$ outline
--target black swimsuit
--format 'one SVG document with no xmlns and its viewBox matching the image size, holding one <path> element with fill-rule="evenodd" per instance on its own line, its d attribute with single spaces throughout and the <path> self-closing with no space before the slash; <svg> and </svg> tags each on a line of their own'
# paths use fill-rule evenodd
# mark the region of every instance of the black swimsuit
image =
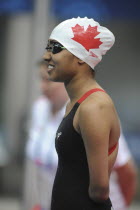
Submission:
<svg viewBox="0 0 140 210">
<path fill-rule="evenodd" d="M 82 138 L 76 131 L 73 126 L 73 119 L 77 109 L 82 101 L 92 93 L 98 91 L 104 91 L 100 89 L 92 89 L 82 97 L 78 101 L 74 106 L 68 115 L 64 117 L 57 131 L 56 136 L 55 144 L 58 155 L 58 166 L 54 183 L 52 195 L 51 210 L 111 210 L 111 204 L 110 199 L 102 203 L 96 203 L 90 199 L 88 194 L 89 182 L 89 172 L 86 154 L 84 144 Z M 111 152 L 115 150 L 113 149 Z"/>
</svg>

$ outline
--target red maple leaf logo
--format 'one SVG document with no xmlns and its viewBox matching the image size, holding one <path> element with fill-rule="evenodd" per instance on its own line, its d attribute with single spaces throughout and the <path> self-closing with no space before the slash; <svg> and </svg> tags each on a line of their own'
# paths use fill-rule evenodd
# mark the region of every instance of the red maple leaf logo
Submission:
<svg viewBox="0 0 140 210">
<path fill-rule="evenodd" d="M 102 43 L 100 40 L 100 38 L 95 38 L 100 32 L 97 31 L 97 26 L 91 27 L 91 26 L 90 24 L 85 32 L 84 27 L 85 26 L 81 26 L 77 24 L 74 26 L 76 27 L 72 27 L 73 33 L 74 33 L 74 37 L 72 39 L 79 43 L 88 51 L 91 49 L 98 49 L 99 47 Z M 93 53 L 91 53 L 91 56 L 96 57 L 98 57 Z"/>
</svg>

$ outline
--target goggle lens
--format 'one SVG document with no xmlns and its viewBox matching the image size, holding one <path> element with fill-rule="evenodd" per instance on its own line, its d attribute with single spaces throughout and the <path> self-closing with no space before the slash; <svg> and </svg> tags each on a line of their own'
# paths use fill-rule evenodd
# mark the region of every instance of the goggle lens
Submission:
<svg viewBox="0 0 140 210">
<path fill-rule="evenodd" d="M 60 52 L 64 49 L 65 49 L 67 48 L 63 47 L 64 46 L 59 43 L 55 43 L 57 42 L 53 43 L 47 46 L 46 49 L 48 51 L 54 53 L 52 54 L 56 54 Z"/>
</svg>

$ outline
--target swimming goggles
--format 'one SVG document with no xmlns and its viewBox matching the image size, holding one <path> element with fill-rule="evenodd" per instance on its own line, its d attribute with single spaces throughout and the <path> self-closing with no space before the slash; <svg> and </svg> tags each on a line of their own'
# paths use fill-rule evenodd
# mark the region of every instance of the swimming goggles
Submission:
<svg viewBox="0 0 140 210">
<path fill-rule="evenodd" d="M 49 43 L 45 49 L 49 52 L 53 52 L 51 53 L 56 54 L 60 52 L 64 49 L 66 49 L 64 46 L 57 42 L 53 42 Z"/>
</svg>

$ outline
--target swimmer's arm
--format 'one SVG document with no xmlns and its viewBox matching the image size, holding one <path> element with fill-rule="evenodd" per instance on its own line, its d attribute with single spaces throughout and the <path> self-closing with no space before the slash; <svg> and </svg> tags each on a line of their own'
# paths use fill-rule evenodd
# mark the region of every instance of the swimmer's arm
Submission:
<svg viewBox="0 0 140 210">
<path fill-rule="evenodd" d="M 108 152 L 109 138 L 111 126 L 111 110 L 110 106 L 106 105 L 92 104 L 85 104 L 80 107 L 79 112 L 79 124 L 80 132 L 82 136 L 85 146 L 87 157 L 88 164 L 89 168 L 90 181 L 89 186 L 89 197 L 96 202 L 102 202 L 108 199 L 109 195 L 109 185 L 108 164 Z"/>
</svg>

